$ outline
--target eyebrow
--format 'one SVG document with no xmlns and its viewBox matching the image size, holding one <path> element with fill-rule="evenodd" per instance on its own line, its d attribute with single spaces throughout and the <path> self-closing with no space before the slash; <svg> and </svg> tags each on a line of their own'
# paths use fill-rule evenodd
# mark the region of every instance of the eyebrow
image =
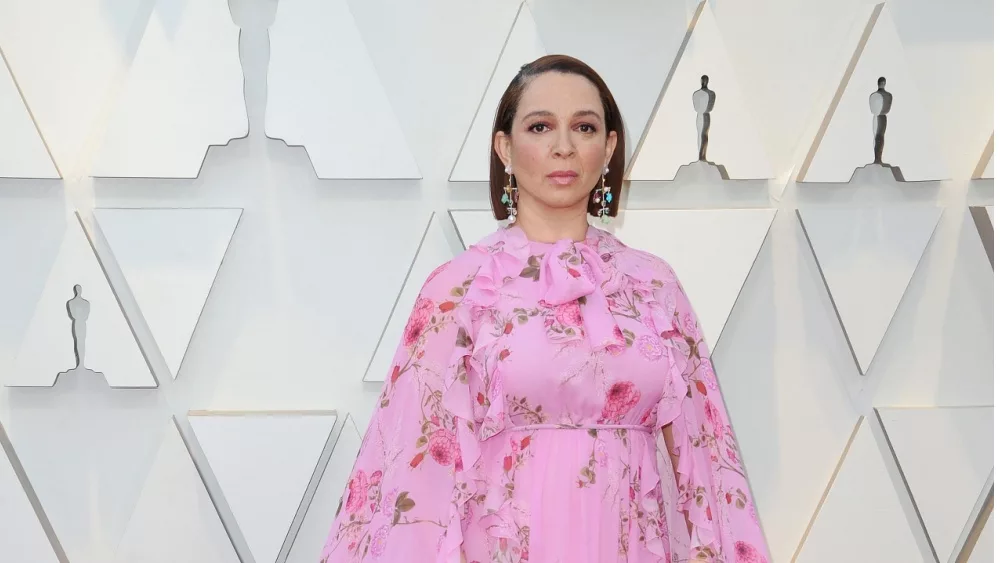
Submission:
<svg viewBox="0 0 1000 563">
<path fill-rule="evenodd" d="M 552 117 L 555 115 L 551 112 L 546 110 L 537 110 L 526 114 L 522 119 L 522 123 L 533 117 Z M 573 114 L 574 118 L 585 116 L 591 116 L 600 120 L 601 116 L 596 112 L 592 110 L 580 110 Z"/>
</svg>

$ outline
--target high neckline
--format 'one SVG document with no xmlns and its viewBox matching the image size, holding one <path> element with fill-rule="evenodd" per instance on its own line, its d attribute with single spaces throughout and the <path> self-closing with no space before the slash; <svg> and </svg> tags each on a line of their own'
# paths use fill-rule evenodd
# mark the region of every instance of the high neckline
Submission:
<svg viewBox="0 0 1000 563">
<path fill-rule="evenodd" d="M 575 240 L 569 237 L 565 237 L 554 241 L 540 241 L 529 238 L 521 227 L 516 223 L 504 227 L 506 236 L 522 243 L 538 248 L 545 248 L 567 243 L 572 244 L 585 244 L 596 240 L 599 235 L 599 230 L 588 223 L 587 231 L 583 239 Z"/>
</svg>

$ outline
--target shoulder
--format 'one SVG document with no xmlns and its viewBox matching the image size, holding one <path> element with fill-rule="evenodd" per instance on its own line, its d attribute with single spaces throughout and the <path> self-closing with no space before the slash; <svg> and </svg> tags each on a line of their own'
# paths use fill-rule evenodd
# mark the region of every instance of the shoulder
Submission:
<svg viewBox="0 0 1000 563">
<path fill-rule="evenodd" d="M 483 262 L 481 254 L 470 250 L 465 250 L 451 259 L 437 266 L 426 278 L 420 291 L 421 295 L 437 300 L 462 298 L 466 291 L 477 274 Z"/>
<path fill-rule="evenodd" d="M 661 286 L 669 286 L 678 284 L 676 273 L 673 268 L 666 259 L 648 251 L 627 245 L 615 236 L 607 231 L 602 231 L 598 239 L 598 250 L 605 261 L 613 263 L 614 267 L 626 275 L 646 283 Z"/>
</svg>

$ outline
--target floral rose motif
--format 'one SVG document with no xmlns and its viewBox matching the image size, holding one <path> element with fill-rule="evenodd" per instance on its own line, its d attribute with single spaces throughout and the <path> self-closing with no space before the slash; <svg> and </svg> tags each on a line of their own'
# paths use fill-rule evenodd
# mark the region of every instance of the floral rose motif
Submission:
<svg viewBox="0 0 1000 563">
<path fill-rule="evenodd" d="M 757 550 L 754 546 L 746 542 L 737 540 L 735 543 L 734 550 L 736 557 L 736 563 L 766 563 L 765 559 Z"/>
<path fill-rule="evenodd" d="M 429 450 L 432 457 L 439 464 L 445 466 L 453 465 L 455 463 L 459 453 L 459 448 L 456 436 L 451 432 L 445 429 L 439 429 L 430 436 L 429 441 Z"/>
<path fill-rule="evenodd" d="M 626 381 L 621 381 L 614 384 L 607 393 L 604 407 L 602 411 L 602 420 L 608 420 L 619 419 L 624 415 L 640 401 L 641 394 L 632 382 Z"/>
<path fill-rule="evenodd" d="M 390 525 L 384 525 L 373 534 L 369 550 L 369 552 L 374 558 L 378 558 L 384 554 L 390 529 Z"/>
<path fill-rule="evenodd" d="M 367 497 L 369 485 L 369 480 L 364 471 L 359 469 L 351 479 L 349 483 L 349 493 L 346 508 L 350 514 L 356 514 L 364 505 Z"/>
<path fill-rule="evenodd" d="M 557 307 L 555 313 L 556 318 L 559 323 L 565 326 L 576 327 L 582 326 L 583 322 L 580 306 L 576 301 L 562 304 Z"/>
<path fill-rule="evenodd" d="M 659 359 L 663 356 L 665 351 L 663 346 L 659 339 L 651 335 L 643 335 L 636 340 L 636 345 L 641 355 L 648 361 L 655 361 Z"/>
<path fill-rule="evenodd" d="M 420 337 L 430 317 L 434 306 L 432 301 L 422 296 L 415 305 L 407 322 L 404 332 L 404 342 L 406 346 L 412 346 Z"/>
<path fill-rule="evenodd" d="M 706 418 L 712 425 L 714 435 L 717 439 L 721 439 L 724 434 L 724 427 L 721 414 L 715 404 L 711 400 L 706 400 L 704 409 Z"/>
</svg>

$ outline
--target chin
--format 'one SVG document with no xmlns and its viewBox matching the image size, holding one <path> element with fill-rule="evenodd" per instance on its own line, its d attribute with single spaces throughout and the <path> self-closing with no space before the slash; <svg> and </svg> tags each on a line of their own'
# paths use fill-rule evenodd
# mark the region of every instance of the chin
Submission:
<svg viewBox="0 0 1000 563">
<path fill-rule="evenodd" d="M 589 192 L 581 194 L 567 193 L 552 194 L 552 196 L 543 200 L 546 205 L 555 209 L 562 209 L 578 207 L 582 207 L 586 208 L 589 197 Z"/>
</svg>

